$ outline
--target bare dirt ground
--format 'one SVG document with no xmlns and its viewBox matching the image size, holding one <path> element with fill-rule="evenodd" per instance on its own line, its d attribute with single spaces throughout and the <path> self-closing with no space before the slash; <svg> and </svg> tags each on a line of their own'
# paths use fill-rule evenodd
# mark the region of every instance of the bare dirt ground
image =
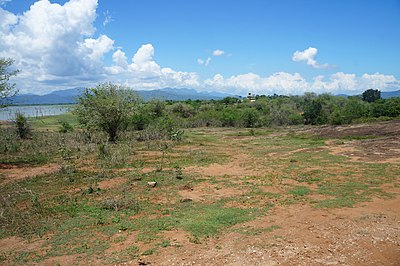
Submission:
<svg viewBox="0 0 400 266">
<path fill-rule="evenodd" d="M 399 200 L 382 200 L 378 199 L 355 208 L 329 210 L 315 209 L 305 206 L 275 207 L 270 214 L 239 226 L 243 228 L 263 228 L 274 226 L 278 228 L 272 231 L 248 236 L 237 233 L 231 233 L 207 241 L 201 245 L 190 243 L 186 238 L 181 236 L 182 232 L 172 233 L 171 240 L 185 248 L 169 247 L 156 256 L 146 258 L 146 262 L 152 265 L 400 265 L 400 215 Z"/>
<path fill-rule="evenodd" d="M 162 250 L 158 254 L 145 258 L 142 264 L 157 265 L 400 265 L 400 187 L 390 187 L 385 190 L 395 194 L 395 198 L 389 200 L 375 199 L 371 202 L 362 203 L 353 208 L 331 209 L 319 209 L 313 208 L 307 204 L 300 205 L 276 206 L 267 215 L 236 227 L 244 229 L 249 228 L 277 228 L 271 232 L 245 235 L 233 232 L 215 238 L 209 239 L 200 244 L 194 244 L 188 241 L 188 237 L 181 231 L 172 232 L 170 238 L 175 245 Z M 346 156 L 352 160 L 361 162 L 400 163 L 400 121 L 337 127 L 320 127 L 305 131 L 322 137 L 344 139 L 343 141 L 327 141 L 325 148 L 333 154 Z M 228 174 L 232 176 L 243 176 L 255 173 L 245 167 L 240 167 L 237 162 L 224 165 L 213 165 L 199 169 L 192 169 L 206 175 L 218 175 Z M 184 191 L 184 195 L 199 200 L 211 193 L 218 198 L 218 192 L 209 187 L 209 190 Z M 238 193 L 238 191 L 232 190 L 228 193 Z M 240 154 L 235 154 L 236 158 L 240 158 Z M 372 136 L 377 137 L 370 139 L 366 136 Z"/>
<path fill-rule="evenodd" d="M 310 131 L 313 133 L 322 136 L 320 137 L 335 138 L 345 138 L 344 143 L 339 143 L 339 145 L 333 141 L 327 142 L 327 143 L 333 154 L 344 155 L 350 157 L 353 161 L 368 162 L 379 162 L 381 163 L 400 162 L 400 121 L 390 121 L 386 122 L 345 126 L 332 126 L 320 127 Z M 352 136 L 361 140 L 351 140 Z M 367 138 L 371 136 L 371 140 Z M 350 140 L 346 140 L 347 137 Z"/>
<path fill-rule="evenodd" d="M 159 250 L 155 253 L 123 264 L 124 265 L 394 265 L 400 265 L 400 186 L 393 185 L 382 188 L 386 192 L 393 193 L 394 197 L 386 200 L 375 198 L 371 201 L 357 204 L 354 208 L 316 209 L 306 202 L 292 205 L 275 205 L 266 215 L 245 223 L 237 225 L 226 233 L 213 238 L 205 239 L 198 243 L 193 243 L 188 233 L 182 230 L 168 231 L 164 232 L 164 237 L 170 241 L 170 246 Z M 335 155 L 343 155 L 356 162 L 400 164 L 400 121 L 378 123 L 337 127 L 330 126 L 307 129 L 303 132 L 318 135 L 329 139 L 323 148 Z M 231 147 L 226 147 L 226 153 L 233 152 L 230 162 L 223 164 L 213 164 L 206 166 L 187 167 L 185 171 L 205 176 L 222 177 L 227 174 L 232 178 L 231 182 L 236 182 L 239 178 L 260 173 L 245 164 L 251 160 L 245 153 Z M 220 184 L 211 184 L 205 182 L 194 185 L 180 188 L 179 193 L 183 198 L 204 202 L 224 197 L 240 195 L 245 192 L 233 187 L 224 187 Z M 17 250 L 44 252 L 43 239 L 27 241 L 17 237 L 0 239 L 0 251 L 5 253 Z M 57 170 L 55 164 L 36 168 L 0 169 L 4 177 L 2 184 L 18 179 L 28 178 L 40 174 Z M 133 244 L 145 251 L 148 247 L 144 244 L 136 242 L 134 233 L 126 236 L 126 240 L 121 243 L 113 243 L 104 255 L 121 250 Z M 61 257 L 50 258 L 37 264 L 40 265 L 70 265 L 82 263 L 77 260 L 78 255 L 69 255 Z M 126 181 L 123 177 L 99 183 L 102 188 L 116 187 Z M 91 265 L 104 265 L 104 261 L 93 260 L 85 263 Z M 269 191 L 272 187 L 266 186 L 264 190 Z M 121 231 L 121 235 L 128 234 Z"/>
<path fill-rule="evenodd" d="M 34 177 L 38 175 L 40 175 L 52 173 L 57 172 L 60 168 L 58 164 L 49 164 L 44 166 L 32 167 L 26 166 L 28 167 L 15 166 L 3 164 L 0 164 L 0 172 L 5 178 L 1 179 L 0 181 L 0 185 L 4 185 L 8 183 L 14 182 L 18 180 Z"/>
</svg>

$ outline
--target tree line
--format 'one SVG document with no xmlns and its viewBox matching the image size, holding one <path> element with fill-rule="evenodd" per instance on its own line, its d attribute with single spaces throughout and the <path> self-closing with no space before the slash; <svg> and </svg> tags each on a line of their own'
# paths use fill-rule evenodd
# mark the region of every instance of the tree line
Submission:
<svg viewBox="0 0 400 266">
<path fill-rule="evenodd" d="M 108 133 L 110 141 L 115 141 L 118 137 L 118 132 L 125 130 L 133 130 L 142 131 L 148 138 L 173 135 L 177 133 L 177 129 L 182 128 L 209 127 L 239 127 L 250 128 L 306 124 L 307 125 L 320 125 L 327 124 L 338 125 L 371 121 L 376 120 L 386 120 L 400 117 L 400 98 L 381 99 L 379 90 L 367 90 L 362 95 L 346 97 L 334 96 L 327 94 L 306 93 L 301 96 L 285 96 L 279 95 L 267 96 L 263 95 L 252 98 L 239 99 L 232 97 L 227 97 L 221 100 L 200 100 L 170 101 L 152 100 L 148 102 L 142 102 L 132 90 L 110 83 L 105 83 L 87 90 L 78 100 L 78 104 L 75 111 L 82 126 L 87 129 L 100 129 Z"/>
</svg>

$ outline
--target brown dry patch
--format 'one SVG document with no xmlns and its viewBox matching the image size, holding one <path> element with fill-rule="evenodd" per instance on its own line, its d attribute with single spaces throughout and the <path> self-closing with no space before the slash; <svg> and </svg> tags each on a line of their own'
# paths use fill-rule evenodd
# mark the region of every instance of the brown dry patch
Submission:
<svg viewBox="0 0 400 266">
<path fill-rule="evenodd" d="M 248 176 L 256 176 L 259 172 L 257 171 L 251 166 L 254 161 L 250 157 L 249 155 L 240 152 L 236 150 L 233 150 L 229 148 L 219 149 L 230 156 L 231 156 L 231 162 L 224 164 L 220 164 L 216 163 L 206 166 L 202 167 L 198 166 L 190 166 L 185 168 L 185 172 L 194 172 L 202 175 L 203 176 L 211 176 L 215 177 L 222 176 L 241 177 Z"/>
<path fill-rule="evenodd" d="M 277 265 L 400 265 L 400 226 L 399 222 L 400 212 L 400 198 L 390 200 L 377 199 L 354 208 L 334 209 L 315 209 L 306 204 L 301 205 L 277 206 L 273 208 L 270 214 L 240 225 L 235 226 L 232 230 L 243 228 L 247 229 L 262 230 L 252 235 L 246 235 L 234 232 L 230 232 L 217 238 L 208 239 L 201 244 L 183 243 L 181 248 L 170 247 L 162 250 L 155 254 L 145 259 L 153 265 Z M 276 226 L 279 228 L 272 231 L 261 231 L 272 226 Z"/>
<path fill-rule="evenodd" d="M 12 261 L 14 258 L 8 256 L 8 254 L 17 254 L 23 252 L 30 252 L 35 253 L 42 256 L 46 254 L 46 249 L 45 245 L 46 239 L 35 239 L 28 241 L 23 239 L 19 237 L 15 236 L 11 237 L 0 239 L 0 255 L 4 256 L 5 260 L 2 265 L 13 265 Z"/>
<path fill-rule="evenodd" d="M 361 137 L 376 137 L 371 139 L 351 140 L 346 140 L 341 143 L 337 140 L 330 140 L 326 142 L 327 148 L 330 150 L 331 154 L 349 157 L 352 161 L 359 162 L 390 163 L 400 163 L 400 138 L 399 134 L 400 130 L 400 119 L 392 121 L 364 124 L 341 126 L 323 126 L 310 129 L 303 131 L 310 133 L 329 138 Z"/>
<path fill-rule="evenodd" d="M 105 251 L 105 256 L 109 256 L 113 253 L 116 252 L 120 252 L 134 245 L 138 247 L 138 244 L 136 240 L 138 233 L 139 232 L 137 232 L 120 231 L 120 232 L 114 235 L 113 236 L 109 241 L 110 241 L 111 247 L 106 250 Z M 114 241 L 119 237 L 126 237 L 124 241 L 117 243 Z"/>
<path fill-rule="evenodd" d="M 98 187 L 98 188 L 102 189 L 106 189 L 118 187 L 119 186 L 126 182 L 128 179 L 125 177 L 116 177 L 111 179 L 102 181 L 97 183 Z"/>
<path fill-rule="evenodd" d="M 241 195 L 247 192 L 242 189 L 240 190 L 233 187 L 224 187 L 217 185 L 212 184 L 204 182 L 194 187 L 186 188 L 181 189 L 178 193 L 184 199 L 190 199 L 194 201 L 209 202 L 213 202 L 218 199 L 231 197 Z"/>
<path fill-rule="evenodd" d="M 348 157 L 353 161 L 358 162 L 385 163 L 400 163 L 400 136 L 391 136 L 382 138 L 361 140 L 347 141 L 341 145 L 335 144 L 335 141 L 327 141 L 326 143 L 331 154 L 336 155 L 342 155 Z"/>
<path fill-rule="evenodd" d="M 231 163 L 227 164 L 212 164 L 208 166 L 204 167 L 201 167 L 193 166 L 185 168 L 185 171 L 190 172 L 198 173 L 202 175 L 203 176 L 224 176 L 224 175 L 240 177 L 252 175 L 256 175 L 258 173 L 252 169 L 248 168 L 245 168 L 239 165 Z"/>
<path fill-rule="evenodd" d="M 74 254 L 72 255 L 66 255 L 54 257 L 49 258 L 39 263 L 38 265 L 50 266 L 57 265 L 63 266 L 76 265 L 104 265 L 104 262 L 102 262 L 95 258 L 94 257 L 89 260 L 82 260 L 81 255 L 79 254 Z"/>
<path fill-rule="evenodd" d="M 339 138 L 351 136 L 398 136 L 400 129 L 400 120 L 394 120 L 392 121 L 383 122 L 367 123 L 354 125 L 336 126 L 325 126 L 315 127 L 309 131 L 322 137 L 333 138 Z"/>
<path fill-rule="evenodd" d="M 185 231 L 181 229 L 175 229 L 177 230 L 167 231 L 163 232 L 163 238 L 164 238 L 170 241 L 171 247 L 178 247 L 183 246 L 190 245 L 190 235 Z"/>
<path fill-rule="evenodd" d="M 0 173 L 5 177 L 0 181 L 2 185 L 3 185 L 14 182 L 20 180 L 29 178 L 37 176 L 56 172 L 60 169 L 58 164 L 51 164 L 42 166 L 32 167 L 22 166 L 24 167 L 15 166 L 4 164 L 0 164 L 0 168 L 1 172 Z"/>
</svg>

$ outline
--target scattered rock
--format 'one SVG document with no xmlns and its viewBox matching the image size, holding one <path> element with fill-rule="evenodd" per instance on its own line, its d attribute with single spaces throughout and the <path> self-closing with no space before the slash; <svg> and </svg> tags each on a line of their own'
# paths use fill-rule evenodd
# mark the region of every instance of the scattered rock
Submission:
<svg viewBox="0 0 400 266">
<path fill-rule="evenodd" d="M 156 187 L 157 183 L 158 182 L 152 181 L 154 182 L 147 182 L 147 186 L 150 187 Z"/>
</svg>

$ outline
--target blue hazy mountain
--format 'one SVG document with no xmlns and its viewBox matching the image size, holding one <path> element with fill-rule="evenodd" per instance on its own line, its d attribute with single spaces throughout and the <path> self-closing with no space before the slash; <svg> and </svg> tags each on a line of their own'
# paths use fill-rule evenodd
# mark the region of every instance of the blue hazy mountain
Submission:
<svg viewBox="0 0 400 266">
<path fill-rule="evenodd" d="M 141 98 L 145 101 L 153 99 L 170 100 L 178 101 L 191 99 L 192 100 L 212 100 L 210 99 L 219 100 L 228 96 L 237 97 L 226 93 L 214 92 L 199 92 L 193 89 L 183 88 L 164 88 L 162 89 L 145 91 L 141 90 L 136 91 Z M 51 104 L 71 104 L 76 103 L 76 99 L 83 93 L 85 89 L 80 87 L 54 91 L 48 94 L 43 95 L 27 94 L 19 94 L 11 98 L 10 102 L 15 105 L 28 105 Z"/>
<path fill-rule="evenodd" d="M 382 99 L 386 99 L 394 97 L 400 97 L 400 90 L 396 90 L 398 91 L 382 92 L 381 93 L 381 97 Z M 335 96 L 344 97 L 349 97 L 349 95 L 343 94 L 339 94 Z"/>
<path fill-rule="evenodd" d="M 384 99 L 395 97 L 400 97 L 400 90 L 396 90 L 398 91 L 385 92 L 381 92 L 381 97 Z"/>
</svg>

